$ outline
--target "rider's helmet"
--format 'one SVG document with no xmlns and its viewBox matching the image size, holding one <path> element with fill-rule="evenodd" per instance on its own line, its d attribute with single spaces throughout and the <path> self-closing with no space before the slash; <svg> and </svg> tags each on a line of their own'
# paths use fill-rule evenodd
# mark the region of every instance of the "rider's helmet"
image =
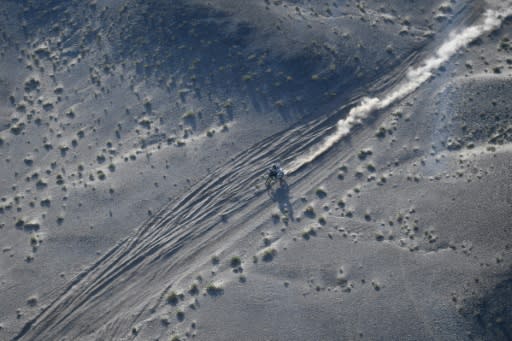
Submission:
<svg viewBox="0 0 512 341">
<path fill-rule="evenodd" d="M 273 170 L 278 170 L 278 168 L 279 168 L 277 164 L 273 164 L 272 167 Z"/>
</svg>

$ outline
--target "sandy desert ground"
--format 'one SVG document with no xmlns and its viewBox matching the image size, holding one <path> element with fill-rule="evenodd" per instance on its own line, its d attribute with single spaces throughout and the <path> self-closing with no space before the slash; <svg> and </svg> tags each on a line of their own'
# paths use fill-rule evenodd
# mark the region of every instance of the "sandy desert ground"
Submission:
<svg viewBox="0 0 512 341">
<path fill-rule="evenodd" d="M 365 0 L 146 0 L 1 0 L 0 17 L 0 340 L 512 340 L 512 3 L 507 0 Z M 273 162 L 280 162 L 287 174 L 285 184 L 265 188 L 265 172 Z"/>
</svg>

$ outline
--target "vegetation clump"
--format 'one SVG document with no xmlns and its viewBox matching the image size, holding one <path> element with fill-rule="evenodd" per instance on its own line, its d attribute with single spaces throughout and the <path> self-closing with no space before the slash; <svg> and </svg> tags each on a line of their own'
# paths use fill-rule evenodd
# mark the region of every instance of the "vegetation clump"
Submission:
<svg viewBox="0 0 512 341">
<path fill-rule="evenodd" d="M 212 283 L 211 283 L 207 285 L 206 290 L 207 294 L 211 296 L 217 296 L 221 295 L 224 291 L 224 289 L 219 285 Z"/>
<path fill-rule="evenodd" d="M 359 151 L 358 156 L 359 159 L 362 160 L 366 159 L 369 156 L 373 153 L 371 149 L 363 149 Z"/>
<path fill-rule="evenodd" d="M 175 304 L 176 306 L 179 300 L 179 296 L 174 290 L 167 295 L 166 301 L 170 304 L 174 306 Z"/>
<path fill-rule="evenodd" d="M 27 304 L 32 307 L 37 305 L 38 299 L 36 296 L 32 296 L 27 299 Z"/>
<path fill-rule="evenodd" d="M 234 268 L 239 267 L 241 265 L 241 261 L 240 257 L 236 256 L 233 256 L 230 261 L 230 266 Z"/>
<path fill-rule="evenodd" d="M 273 259 L 277 254 L 277 253 L 276 249 L 272 248 L 267 248 L 263 253 L 262 259 L 264 260 L 262 261 L 269 262 L 273 260 Z"/>
<path fill-rule="evenodd" d="M 304 214 L 306 217 L 313 218 L 316 216 L 314 209 L 310 204 L 304 211 Z"/>
<path fill-rule="evenodd" d="M 97 173 L 98 178 L 103 181 L 106 179 L 106 175 L 105 174 L 102 170 L 98 170 Z"/>
<path fill-rule="evenodd" d="M 185 317 L 185 313 L 181 310 L 178 310 L 176 314 L 176 316 L 177 320 L 181 322 L 183 321 Z"/>
<path fill-rule="evenodd" d="M 320 198 L 321 198 L 321 199 L 326 197 L 327 195 L 326 191 L 324 189 L 320 188 L 319 187 L 316 191 L 316 195 Z"/>
<path fill-rule="evenodd" d="M 385 137 L 386 135 L 387 130 L 386 127 L 382 126 L 381 125 L 375 133 L 375 136 L 381 139 Z"/>
<path fill-rule="evenodd" d="M 193 296 L 198 294 L 199 293 L 199 289 L 197 284 L 195 283 L 193 283 L 190 288 L 189 287 L 188 293 Z"/>
<path fill-rule="evenodd" d="M 311 236 L 315 236 L 316 235 L 316 231 L 314 227 L 311 227 L 303 229 L 302 233 L 301 233 L 303 238 L 306 240 L 308 240 Z"/>
</svg>

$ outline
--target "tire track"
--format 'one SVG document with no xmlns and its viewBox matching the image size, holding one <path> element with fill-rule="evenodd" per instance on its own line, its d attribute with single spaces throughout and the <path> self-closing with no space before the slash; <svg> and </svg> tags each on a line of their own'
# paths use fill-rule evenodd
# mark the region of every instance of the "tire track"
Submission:
<svg viewBox="0 0 512 341">
<path fill-rule="evenodd" d="M 227 238 L 229 234 L 249 222 L 271 206 L 264 190 L 257 189 L 262 180 L 253 174 L 261 174 L 270 160 L 279 159 L 288 163 L 304 154 L 334 130 L 333 124 L 348 112 L 346 105 L 332 115 L 301 125 L 297 125 L 285 132 L 269 137 L 236 156 L 233 161 L 218 169 L 197 184 L 180 199 L 165 206 L 138 228 L 132 235 L 119 243 L 82 273 L 73 279 L 51 303 L 25 325 L 13 340 L 51 340 L 68 336 L 73 339 L 86 338 L 98 333 L 117 335 L 130 332 L 130 324 L 143 315 L 148 306 L 156 307 L 163 299 L 162 288 L 169 288 L 187 273 L 194 271 L 186 265 L 200 256 L 202 251 Z M 304 179 L 319 181 L 329 175 L 336 166 L 351 150 L 347 150 L 331 158 L 320 157 L 314 162 L 324 162 L 324 167 L 312 176 L 313 168 L 303 166 L 290 180 L 290 187 L 306 187 Z M 356 128 L 352 134 L 362 133 L 351 142 L 356 144 L 367 137 L 371 132 Z M 403 67 L 404 71 L 415 58 L 411 58 Z M 133 296 L 133 288 L 144 289 Z M 109 333 L 101 326 L 113 327 Z M 240 233 L 246 233 L 250 227 L 244 227 Z"/>
<path fill-rule="evenodd" d="M 259 212 L 270 205 L 264 190 L 254 190 L 261 182 L 261 178 L 253 176 L 262 172 L 268 161 L 280 155 L 291 158 L 296 156 L 319 141 L 324 133 L 325 127 L 325 119 L 303 126 L 298 126 L 283 134 L 278 134 L 259 143 L 249 150 L 242 153 L 231 163 L 213 173 L 195 186 L 189 193 L 179 200 L 166 206 L 140 227 L 133 235 L 117 245 L 86 270 L 73 279 L 64 289 L 62 294 L 52 302 L 38 315 L 27 323 L 14 340 L 28 339 L 33 340 L 57 339 L 63 335 L 83 336 L 94 332 L 98 326 L 93 321 L 102 321 L 101 325 L 105 324 L 110 311 L 128 310 L 140 297 L 133 297 L 123 303 L 112 303 L 119 300 L 121 293 L 134 282 L 150 282 L 137 287 L 151 287 L 150 283 L 165 283 L 174 270 L 189 259 L 191 253 L 196 254 L 213 240 L 218 240 L 228 233 L 230 224 L 225 224 L 219 216 L 231 217 L 250 206 L 256 208 L 255 212 Z M 88 318 L 88 328 L 78 327 L 84 313 Z M 179 257 L 174 257 L 186 244 L 189 249 Z M 152 297 L 160 295 L 161 288 Z"/>
</svg>

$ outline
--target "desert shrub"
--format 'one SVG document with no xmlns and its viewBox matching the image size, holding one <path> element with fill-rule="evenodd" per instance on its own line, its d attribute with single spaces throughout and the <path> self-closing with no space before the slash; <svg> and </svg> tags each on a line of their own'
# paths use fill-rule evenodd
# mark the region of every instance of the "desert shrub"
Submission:
<svg viewBox="0 0 512 341">
<path fill-rule="evenodd" d="M 362 160 L 366 159 L 367 156 L 372 155 L 372 151 L 369 149 L 363 149 L 359 151 L 358 156 L 359 159 Z"/>
<path fill-rule="evenodd" d="M 216 296 L 221 295 L 224 291 L 224 289 L 219 285 L 213 283 L 209 283 L 206 288 L 206 292 L 211 296 Z"/>
<path fill-rule="evenodd" d="M 326 191 L 324 189 L 320 188 L 319 188 L 317 189 L 316 190 L 316 195 L 320 198 L 325 198 L 327 195 Z"/>
<path fill-rule="evenodd" d="M 102 170 L 98 170 L 97 173 L 98 178 L 103 181 L 104 180 L 106 179 L 106 175 L 105 174 Z"/>
<path fill-rule="evenodd" d="M 339 199 L 341 200 L 338 200 L 337 204 L 340 208 L 344 208 L 346 204 L 343 199 Z"/>
<path fill-rule="evenodd" d="M 262 261 L 268 262 L 272 261 L 275 256 L 277 253 L 276 249 L 272 248 L 267 248 L 263 253 L 262 259 L 264 260 Z"/>
<path fill-rule="evenodd" d="M 387 130 L 386 129 L 384 126 L 380 126 L 377 131 L 376 130 L 375 136 L 379 138 L 384 138 L 386 135 Z"/>
<path fill-rule="evenodd" d="M 314 227 L 311 227 L 303 229 L 301 234 L 304 239 L 308 240 L 311 236 L 315 236 L 316 235 L 316 231 Z"/>
<path fill-rule="evenodd" d="M 230 266 L 234 268 L 239 267 L 241 265 L 241 261 L 240 257 L 236 256 L 233 256 L 230 261 Z"/>
<path fill-rule="evenodd" d="M 169 304 L 174 305 L 176 305 L 177 304 L 179 300 L 179 296 L 176 292 L 172 291 L 167 296 L 166 300 Z"/>
<path fill-rule="evenodd" d="M 310 204 L 304 211 L 304 215 L 311 218 L 314 218 L 316 214 L 315 213 L 314 209 Z"/>
<path fill-rule="evenodd" d="M 199 289 L 197 284 L 195 283 L 193 283 L 190 287 L 188 291 L 189 294 L 192 295 L 197 295 L 199 293 Z"/>
<path fill-rule="evenodd" d="M 36 306 L 38 301 L 37 297 L 36 296 L 32 296 L 27 299 L 27 304 L 30 306 Z"/>
</svg>

